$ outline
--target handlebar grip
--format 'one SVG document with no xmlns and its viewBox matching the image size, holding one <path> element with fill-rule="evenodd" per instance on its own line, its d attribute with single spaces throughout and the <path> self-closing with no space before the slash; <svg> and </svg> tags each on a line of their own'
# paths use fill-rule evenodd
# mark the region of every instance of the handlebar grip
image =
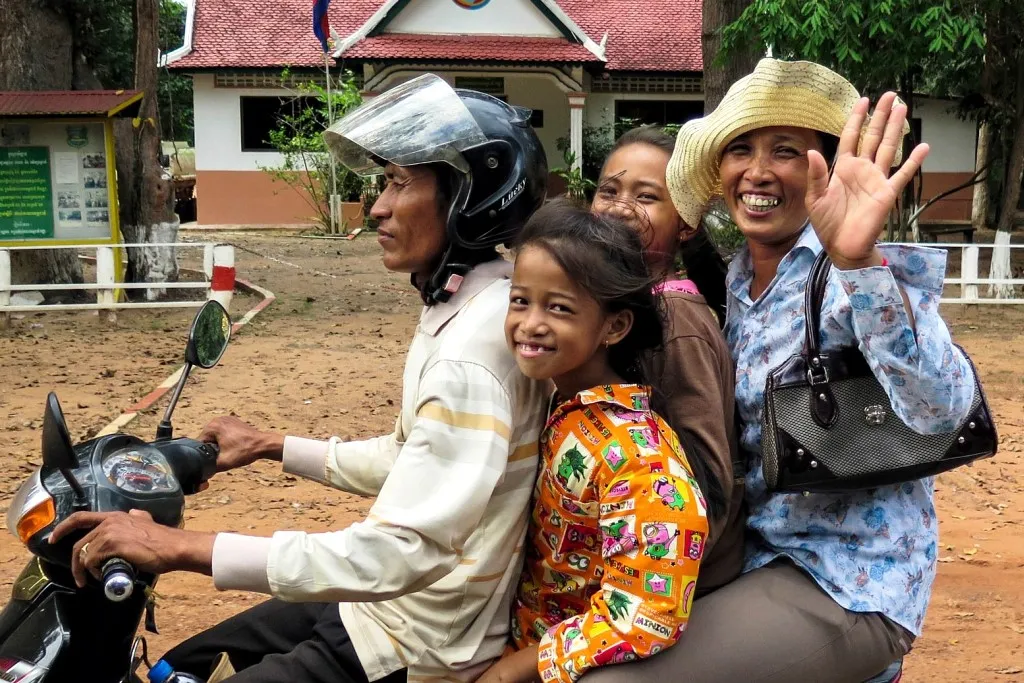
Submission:
<svg viewBox="0 0 1024 683">
<path fill-rule="evenodd" d="M 201 486 L 215 474 L 217 469 L 217 458 L 219 454 L 219 447 L 213 443 L 202 442 L 188 438 L 178 438 L 165 441 L 157 441 L 152 444 L 162 452 L 168 461 L 185 494 L 190 495 L 197 493 Z"/>
<path fill-rule="evenodd" d="M 133 594 L 136 577 L 135 569 L 127 562 L 119 558 L 111 558 L 104 563 L 101 573 L 105 597 L 112 602 L 121 602 L 129 598 Z"/>
</svg>

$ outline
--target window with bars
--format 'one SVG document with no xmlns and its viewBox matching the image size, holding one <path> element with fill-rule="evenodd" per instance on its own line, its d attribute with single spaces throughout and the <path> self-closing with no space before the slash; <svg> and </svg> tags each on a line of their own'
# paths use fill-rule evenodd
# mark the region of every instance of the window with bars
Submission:
<svg viewBox="0 0 1024 683">
<path fill-rule="evenodd" d="M 615 120 L 631 119 L 637 124 L 659 125 L 674 124 L 682 124 L 692 119 L 703 116 L 703 100 L 623 100 L 615 101 Z"/>
<path fill-rule="evenodd" d="M 290 73 L 287 78 L 282 79 L 282 71 L 260 71 L 256 72 L 228 72 L 214 73 L 214 86 L 220 88 L 297 88 L 303 84 L 314 83 L 322 87 L 326 85 L 326 78 L 324 73 L 320 72 Z M 356 85 L 361 88 L 363 83 L 362 76 L 355 75 Z M 339 74 L 333 74 L 335 82 Z"/>
<path fill-rule="evenodd" d="M 611 93 L 675 94 L 703 94 L 703 78 L 698 76 L 675 76 L 671 75 L 661 76 L 613 74 L 593 78 L 590 92 Z"/>
</svg>

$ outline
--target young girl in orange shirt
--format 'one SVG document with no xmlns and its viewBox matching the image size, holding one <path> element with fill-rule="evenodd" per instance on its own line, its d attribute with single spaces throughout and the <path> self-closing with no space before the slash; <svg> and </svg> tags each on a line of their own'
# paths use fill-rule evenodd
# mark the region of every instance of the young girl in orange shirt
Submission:
<svg viewBox="0 0 1024 683">
<path fill-rule="evenodd" d="M 488 669 L 481 681 L 575 681 L 591 668 L 652 656 L 673 645 L 686 627 L 708 527 L 705 502 L 675 433 L 651 407 L 652 391 L 643 368 L 644 354 L 661 343 L 663 325 L 639 235 L 624 224 L 556 200 L 535 214 L 519 237 L 505 335 L 521 370 L 532 379 L 551 379 L 555 387 L 551 413 L 541 437 L 541 466 L 527 540 L 527 557 L 513 609 L 512 631 L 517 650 Z"/>
</svg>

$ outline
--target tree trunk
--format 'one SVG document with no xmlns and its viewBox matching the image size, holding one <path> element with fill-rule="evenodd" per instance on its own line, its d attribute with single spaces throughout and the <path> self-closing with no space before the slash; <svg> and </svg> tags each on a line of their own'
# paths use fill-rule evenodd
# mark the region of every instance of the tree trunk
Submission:
<svg viewBox="0 0 1024 683">
<path fill-rule="evenodd" d="M 735 54 L 723 64 L 719 59 L 722 29 L 738 19 L 746 8 L 751 4 L 751 0 L 703 0 L 702 38 L 703 80 L 705 99 L 704 110 L 705 114 L 710 113 L 720 102 L 733 82 L 753 71 L 762 54 L 755 48 L 742 53 Z"/>
<path fill-rule="evenodd" d="M 987 228 L 987 218 L 989 209 L 988 172 L 986 171 L 984 178 L 974 185 L 972 201 L 972 225 L 975 230 L 982 230 Z M 992 136 L 992 127 L 989 122 L 985 121 L 979 125 L 976 155 L 976 164 L 975 171 L 980 172 L 989 162 L 989 153 Z"/>
<path fill-rule="evenodd" d="M 1024 69 L 1019 64 L 1015 98 L 1015 120 L 1013 126 L 1013 139 L 1006 172 L 1000 211 L 990 273 L 991 279 L 1007 279 L 1012 276 L 1010 240 L 1010 234 L 1014 226 L 1016 211 L 1021 192 L 1021 184 L 1024 179 Z M 1013 297 L 1013 285 L 993 285 L 990 289 L 997 298 L 1008 298 Z"/>
<path fill-rule="evenodd" d="M 66 17 L 54 11 L 38 0 L 0 0 L 0 68 L 0 90 L 34 90 L 71 89 L 73 80 L 72 51 L 73 40 L 71 27 Z M 16 284 L 61 283 L 82 283 L 83 277 L 81 265 L 74 250 L 16 250 L 11 252 L 12 282 Z M 49 298 L 71 294 L 73 290 L 51 293 Z"/>
<path fill-rule="evenodd" d="M 119 197 L 122 234 L 126 243 L 171 243 L 176 241 L 179 221 L 173 210 L 173 186 L 171 176 L 159 165 L 160 145 L 160 131 L 157 102 L 159 5 L 157 0 L 136 0 L 134 22 L 136 37 L 135 64 L 135 88 L 145 93 L 137 122 L 121 121 L 117 126 L 118 140 L 117 167 L 120 178 Z M 159 283 L 176 281 L 178 274 L 177 262 L 172 247 L 154 247 L 129 248 L 127 278 L 128 282 L 150 282 Z M 142 289 L 149 301 L 165 295 L 166 288 Z"/>
<path fill-rule="evenodd" d="M 1018 65 L 1015 102 L 1016 106 L 1012 145 L 1007 167 L 998 225 L 998 231 L 1009 232 L 1013 229 L 1014 222 L 1021 191 L 1021 184 L 1024 177 L 1024 65 Z"/>
</svg>

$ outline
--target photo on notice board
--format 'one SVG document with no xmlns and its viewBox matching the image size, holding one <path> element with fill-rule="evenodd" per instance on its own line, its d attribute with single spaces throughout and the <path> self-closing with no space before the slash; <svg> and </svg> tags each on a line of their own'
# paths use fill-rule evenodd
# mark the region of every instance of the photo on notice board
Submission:
<svg viewBox="0 0 1024 683">
<path fill-rule="evenodd" d="M 84 187 L 87 189 L 102 188 L 107 188 L 107 178 L 105 172 L 86 172 L 84 179 Z"/>
<path fill-rule="evenodd" d="M 94 191 L 89 193 L 88 191 L 85 202 L 85 208 L 104 208 L 108 207 L 108 197 L 106 191 Z"/>
<path fill-rule="evenodd" d="M 58 192 L 58 208 L 63 209 L 72 209 L 81 208 L 81 198 L 78 192 L 66 191 Z"/>
<path fill-rule="evenodd" d="M 109 214 L 108 210 L 94 210 L 86 212 L 86 221 L 90 223 L 105 223 L 109 222 Z"/>
<path fill-rule="evenodd" d="M 104 155 L 98 153 L 96 154 L 87 154 L 82 157 L 82 166 L 86 169 L 101 169 L 106 167 L 106 161 Z"/>
<path fill-rule="evenodd" d="M 82 219 L 82 212 L 79 210 L 60 210 L 58 214 L 58 218 L 61 223 L 79 223 Z"/>
</svg>

